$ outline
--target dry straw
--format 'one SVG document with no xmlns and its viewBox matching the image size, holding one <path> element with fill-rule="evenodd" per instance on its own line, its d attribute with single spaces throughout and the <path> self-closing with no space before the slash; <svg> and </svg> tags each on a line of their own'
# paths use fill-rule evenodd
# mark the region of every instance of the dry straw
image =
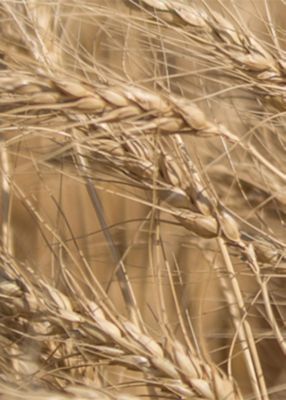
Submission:
<svg viewBox="0 0 286 400">
<path fill-rule="evenodd" d="M 19 388 L 24 387 L 28 396 L 46 398 L 106 398 L 125 399 L 142 397 L 232 400 L 252 397 L 261 400 L 278 398 L 286 389 L 268 380 L 267 362 L 258 344 L 265 339 L 266 326 L 277 353 L 284 360 L 286 354 L 284 296 L 272 290 L 274 285 L 284 286 L 285 245 L 281 233 L 285 213 L 283 191 L 286 177 L 283 161 L 271 153 L 276 143 L 269 142 L 270 131 L 283 146 L 280 125 L 274 121 L 282 121 L 284 106 L 284 69 L 283 54 L 276 35 L 273 48 L 259 39 L 245 27 L 238 27 L 229 16 L 207 4 L 191 5 L 187 2 L 151 0 L 135 1 L 124 1 L 113 10 L 107 1 L 106 6 L 86 3 L 48 5 L 35 2 L 1 2 L 2 36 L 0 43 L 2 69 L 0 73 L 1 112 L 2 231 L 1 236 L 1 336 L 4 348 L 1 364 L 1 391 L 8 398 L 19 398 L 20 393 L 11 388 L 13 375 Z M 195 56 L 201 48 L 198 65 L 207 53 L 207 72 L 220 65 L 225 65 L 225 84 L 240 83 L 255 104 L 252 117 L 237 126 L 249 126 L 244 134 L 224 119 L 212 117 L 215 94 L 207 94 L 208 79 L 202 87 L 200 99 L 206 102 L 202 106 L 176 86 L 165 88 L 164 79 L 154 71 L 154 87 L 144 85 L 144 79 L 131 79 L 126 69 L 126 47 L 130 29 L 134 29 L 139 37 L 137 45 L 149 43 L 152 55 L 160 67 L 159 55 L 163 55 L 166 68 L 179 68 L 180 58 L 174 62 L 174 47 L 186 42 Z M 184 305 L 180 305 L 180 285 L 175 283 L 162 233 L 164 218 L 170 228 L 175 225 L 185 229 L 194 248 L 201 248 L 211 262 L 218 284 L 228 311 L 219 316 L 232 322 L 232 341 L 223 345 L 227 350 L 227 362 L 220 366 L 215 364 L 207 348 L 207 335 L 198 339 L 192 328 L 192 318 Z M 78 245 L 73 230 L 73 221 L 66 221 L 76 250 L 72 249 L 61 231 L 42 210 L 49 202 L 41 204 L 37 196 L 42 185 L 56 204 L 60 204 L 49 189 L 48 170 L 52 177 L 67 176 L 76 187 L 85 186 L 112 258 L 124 305 L 121 310 L 108 295 L 87 252 Z M 146 322 L 124 260 L 108 225 L 108 207 L 100 201 L 99 188 L 151 208 L 149 238 L 145 250 L 153 268 L 152 277 L 159 292 L 153 295 L 160 307 L 151 312 L 161 332 L 154 335 Z M 92 25 L 120 41 L 123 36 L 123 78 L 114 73 L 109 65 L 95 61 L 81 42 L 81 37 L 66 37 L 69 27 L 68 16 L 89 21 L 88 15 L 92 15 Z M 29 262 L 18 249 L 14 224 L 19 215 L 14 204 L 21 204 L 20 214 L 27 210 L 35 222 L 35 237 L 43 236 L 52 261 L 47 269 L 58 268 L 52 278 L 37 264 L 44 260 L 44 253 Z M 31 196 L 17 175 L 35 172 L 40 183 Z M 236 342 L 249 383 L 231 369 Z M 174 328 L 167 307 L 167 293 L 171 294 L 174 310 L 178 317 Z M 272 110 L 264 115 L 264 103 L 269 100 L 281 113 Z M 126 29 L 115 22 L 116 14 L 128 22 Z M 118 180 L 112 189 L 99 184 L 99 179 L 109 183 Z M 237 98 L 235 104 L 243 109 L 244 99 Z M 66 210 L 57 206 L 58 215 L 65 216 Z M 282 364 L 277 370 L 283 380 L 284 368 Z M 187 68 L 195 67 L 187 56 Z M 71 63 L 69 54 L 78 49 Z M 135 390 L 127 391 L 131 381 Z M 197 87 L 196 82 L 190 82 L 190 88 Z M 179 280 L 187 275 L 180 271 Z M 160 266 L 155 272 L 155 259 Z M 220 181 L 231 179 L 230 185 Z M 193 273 L 191 263 L 187 274 Z M 269 18 L 269 6 L 264 10 Z M 125 184 L 130 192 L 124 193 Z M 248 277 L 250 285 L 242 279 Z"/>
</svg>

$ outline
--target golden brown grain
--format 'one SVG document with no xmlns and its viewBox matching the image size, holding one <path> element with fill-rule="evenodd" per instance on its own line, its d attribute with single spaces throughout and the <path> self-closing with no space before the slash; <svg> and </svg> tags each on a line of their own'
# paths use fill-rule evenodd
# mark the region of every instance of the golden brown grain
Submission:
<svg viewBox="0 0 286 400">
<path fill-rule="evenodd" d="M 0 392 L 6 398 L 113 399 L 150 398 L 232 400 L 240 399 L 279 400 L 285 396 L 285 245 L 284 234 L 286 173 L 284 159 L 285 53 L 283 49 L 285 32 L 271 1 L 249 3 L 247 7 L 226 1 L 199 2 L 149 0 L 57 2 L 30 1 L 0 1 L 1 29 L 0 109 L 1 113 L 1 207 L 0 340 L 3 350 L 0 360 Z"/>
</svg>

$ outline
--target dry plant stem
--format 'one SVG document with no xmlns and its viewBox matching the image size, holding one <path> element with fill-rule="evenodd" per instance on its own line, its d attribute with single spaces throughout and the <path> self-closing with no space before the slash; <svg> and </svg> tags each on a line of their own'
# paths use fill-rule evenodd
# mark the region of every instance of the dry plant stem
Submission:
<svg viewBox="0 0 286 400">
<path fill-rule="evenodd" d="M 261 275 L 261 268 L 258 262 L 255 250 L 255 246 L 252 244 L 249 245 L 241 244 L 241 249 L 242 253 L 246 259 L 248 265 L 250 269 L 254 274 L 256 280 L 261 290 L 262 296 L 264 301 L 264 305 L 268 321 L 271 327 L 279 345 L 285 356 L 286 354 L 286 342 L 273 311 L 267 285 L 270 278 L 263 278 Z M 263 255 L 267 255 L 268 259 L 273 261 L 277 260 L 277 255 L 272 248 L 262 243 L 256 244 L 258 252 L 262 248 Z"/>
<path fill-rule="evenodd" d="M 4 1 L 1 5 L 0 11 L 7 15 L 9 20 L 11 18 L 14 23 L 15 32 L 19 34 L 24 43 L 26 47 L 33 56 L 36 61 L 45 66 L 45 70 L 48 69 L 51 73 L 53 65 L 52 65 L 55 60 L 51 60 L 49 53 L 41 36 L 38 32 L 36 27 L 32 20 L 31 11 L 29 8 L 30 5 L 29 2 L 24 2 L 20 1 L 17 9 L 17 5 L 11 5 L 9 1 Z M 32 33 L 28 31 L 32 29 Z"/>
<path fill-rule="evenodd" d="M 6 78 L 3 83 L 16 93 L 14 108 L 11 102 L 7 103 L 10 113 L 20 114 L 26 111 L 26 107 L 20 105 L 28 99 L 17 94 L 18 88 L 30 90 L 31 84 L 36 92 L 29 98 L 41 106 L 30 106 L 30 116 L 33 120 L 33 110 L 36 114 L 38 109 L 44 110 L 62 110 L 66 114 L 68 110 L 72 117 L 74 109 L 83 116 L 88 113 L 84 121 L 85 125 L 94 124 L 94 120 L 90 121 L 89 115 L 101 113 L 95 121 L 97 125 L 103 128 L 105 124 L 118 120 L 127 125 L 126 132 L 120 129 L 121 141 L 115 137 L 108 134 L 108 130 L 104 129 L 104 134 L 107 139 L 102 140 L 99 136 L 94 147 L 91 135 L 87 137 L 84 145 L 80 145 L 81 151 L 85 148 L 98 154 L 116 167 L 120 166 L 132 176 L 136 176 L 147 188 L 152 189 L 152 177 L 154 172 L 153 156 L 148 155 L 148 150 L 153 151 L 146 137 L 136 135 L 136 131 L 149 133 L 158 130 L 164 135 L 187 129 L 197 135 L 212 134 L 222 135 L 230 140 L 240 144 L 241 142 L 226 130 L 205 120 L 204 114 L 195 106 L 191 103 L 177 98 L 165 99 L 148 91 L 132 87 L 127 88 L 117 87 L 99 86 L 96 90 L 96 94 L 87 87 L 78 82 L 74 82 L 42 80 L 41 84 L 28 75 L 23 84 L 23 80 Z M 239 245 L 244 252 L 246 246 L 241 241 L 236 223 L 230 216 L 224 213 L 218 215 L 213 213 L 211 204 L 215 205 L 215 201 L 208 199 L 209 195 L 205 192 L 192 163 L 182 145 L 182 141 L 177 134 L 175 139 L 181 162 L 185 160 L 188 165 L 187 183 L 183 183 L 186 175 L 180 176 L 177 172 L 185 162 L 178 164 L 174 163 L 175 171 L 170 170 L 167 155 L 162 153 L 165 172 L 161 174 L 166 180 L 158 183 L 164 190 L 170 192 L 166 199 L 171 211 L 187 229 L 191 230 L 200 236 L 209 238 L 218 236 L 221 228 L 227 239 Z M 155 117 L 145 122 L 145 111 L 151 112 Z M 42 94 L 40 88 L 44 86 L 50 90 Z M 131 119 L 135 114 L 139 120 Z M 134 131 L 134 124 L 139 126 Z M 194 209 L 190 212 L 191 204 Z M 9 125 L 7 116 L 5 120 Z M 192 192 L 186 191 L 188 187 Z M 52 105 L 56 99 L 57 103 Z"/>
<path fill-rule="evenodd" d="M 148 156 L 144 147 L 150 148 L 147 138 L 143 139 L 143 133 L 149 134 L 159 130 L 163 136 L 177 132 L 190 132 L 198 136 L 211 135 L 219 135 L 242 147 L 259 160 L 262 164 L 285 180 L 285 176 L 277 170 L 250 145 L 246 145 L 234 135 L 222 126 L 218 126 L 208 121 L 198 107 L 188 101 L 173 97 L 166 98 L 142 89 L 131 87 L 126 88 L 121 85 L 117 87 L 103 86 L 89 87 L 77 81 L 69 82 L 59 79 L 55 80 L 43 79 L 39 82 L 28 74 L 24 79 L 15 73 L 15 78 L 2 78 L 3 89 L 14 93 L 14 104 L 9 97 L 7 104 L 7 110 L 11 116 L 20 115 L 28 110 L 23 104 L 28 101 L 34 104 L 29 106 L 29 115 L 33 121 L 33 113 L 37 114 L 38 110 L 55 110 L 72 115 L 74 111 L 82 116 L 88 115 L 83 119 L 85 126 L 93 125 L 102 126 L 119 120 L 123 125 L 127 124 L 125 133 L 120 128 L 121 141 L 108 134 L 108 130 L 103 130 L 107 139 L 98 137 L 95 147 L 88 137 L 81 148 L 81 152 L 86 147 L 90 152 L 98 152 L 102 157 L 106 157 L 107 163 L 114 163 L 114 167 L 123 166 L 134 178 L 134 166 L 138 177 L 147 176 L 150 182 L 140 179 L 148 188 L 152 188 L 152 175 L 155 167 L 152 163 L 153 157 Z M 166 154 L 162 153 L 162 160 L 167 163 L 165 167 L 165 181 L 160 183 L 163 189 L 168 190 L 170 194 L 165 198 L 171 207 L 169 211 L 173 211 L 183 225 L 204 237 L 214 237 L 218 235 L 219 229 L 218 219 L 209 208 L 206 195 L 201 201 L 204 186 L 195 178 L 198 174 L 194 171 L 191 160 L 186 160 L 190 165 L 189 171 L 192 182 L 187 183 L 192 187 L 191 199 L 185 188 L 184 177 L 176 176 L 177 172 L 169 171 Z M 185 153 L 181 156 L 182 160 L 188 158 L 181 145 L 182 141 L 177 134 L 176 139 L 179 151 Z M 190 206 L 190 200 L 195 206 L 195 212 L 186 211 Z M 239 238 L 239 234 L 235 233 L 234 237 L 228 237 L 236 242 Z M 99 117 L 90 121 L 90 117 L 95 115 Z M 220 215 L 220 221 L 229 219 Z M 9 119 L 7 114 L 5 120 L 9 125 Z M 100 152 L 101 143 L 106 144 Z M 231 221 L 229 225 L 233 225 L 235 230 L 235 222 Z M 66 148 L 62 147 L 58 150 L 63 152 Z M 25 97 L 25 89 L 30 95 Z M 146 119 L 149 113 L 153 116 Z M 43 87 L 45 92 L 41 93 Z M 177 170 L 181 168 L 178 164 Z"/>
<path fill-rule="evenodd" d="M 9 184 L 14 195 L 23 202 L 23 203 L 31 213 L 38 223 L 51 234 L 54 239 L 60 244 L 63 250 L 65 250 L 66 254 L 69 258 L 69 262 L 72 263 L 75 268 L 81 275 L 83 283 L 85 282 L 103 309 L 104 309 L 105 305 L 108 306 L 109 312 L 114 315 L 116 315 L 116 310 L 112 307 L 113 305 L 97 280 L 96 276 L 92 272 L 89 265 L 88 265 L 83 258 L 84 265 L 88 272 L 90 277 L 92 278 L 91 282 L 86 276 L 85 270 L 83 272 L 82 266 L 76 259 L 66 244 L 62 240 L 58 234 L 49 224 L 42 216 L 34 206 L 31 201 L 27 198 L 21 188 L 17 185 L 15 181 L 9 180 Z M 76 287 L 76 292 L 81 294 L 84 299 L 84 295 L 79 288 L 73 280 L 73 285 L 69 288 L 71 291 L 71 287 Z M 62 272 L 66 274 L 63 260 L 61 260 L 62 267 Z M 7 256 L 11 257 L 11 254 L 7 254 Z"/>
<path fill-rule="evenodd" d="M 251 382 L 256 398 L 260 400 L 265 400 L 269 399 L 263 373 L 257 352 L 255 342 L 251 328 L 248 322 L 241 317 L 246 313 L 246 310 L 241 291 L 235 275 L 236 275 L 226 246 L 224 240 L 221 238 L 217 238 L 218 242 L 228 275 L 229 285 L 224 282 L 226 278 L 220 274 L 218 275 L 222 281 L 222 286 L 231 286 L 231 298 L 227 292 L 226 296 L 231 313 L 233 317 L 233 321 L 238 333 L 238 335 L 249 373 Z"/>
<path fill-rule="evenodd" d="M 73 279 L 68 278 L 67 286 L 75 298 L 81 299 L 80 304 L 85 309 L 84 313 L 75 312 L 71 303 L 68 298 L 55 288 L 34 277 L 34 272 L 26 282 L 14 260 L 3 254 L 2 265 L 4 275 L 0 287 L 3 302 L 19 318 L 29 315 L 29 320 L 37 320 L 39 314 L 45 315 L 45 319 L 51 323 L 53 327 L 64 326 L 64 336 L 67 332 L 77 332 L 75 341 L 82 344 L 84 350 L 87 339 L 91 341 L 92 345 L 100 346 L 96 351 L 96 358 L 100 357 L 108 360 L 114 357 L 114 351 L 121 358 L 117 361 L 120 365 L 129 366 L 152 376 L 152 384 L 178 396 L 187 396 L 191 398 L 199 398 L 211 400 L 219 400 L 224 397 L 234 400 L 241 398 L 232 381 L 228 380 L 212 366 L 208 366 L 205 362 L 200 360 L 196 354 L 188 355 L 178 342 L 173 344 L 172 354 L 166 355 L 161 345 L 144 333 L 133 323 L 121 318 L 114 323 L 112 318 L 107 320 L 103 311 L 108 311 L 96 302 L 89 302 L 81 292 Z M 56 235 L 47 225 L 34 209 L 34 214 L 51 233 Z M 13 181 L 13 190 L 18 192 L 24 200 L 24 195 Z M 101 337 L 107 335 L 107 343 L 112 342 L 111 348 L 106 348 L 106 340 Z M 154 371 L 158 371 L 159 378 L 164 376 L 167 380 L 161 378 L 155 379 Z M 68 269 L 63 275 L 69 276 Z M 79 324 L 77 330 L 75 331 L 75 324 Z M 114 349 L 118 347 L 118 352 Z"/>
<path fill-rule="evenodd" d="M 224 138 L 235 145 L 240 147 L 254 157 L 266 168 L 286 182 L 286 175 L 269 162 L 249 143 L 245 143 L 221 124 L 216 124 L 207 120 L 204 114 L 193 102 L 173 96 L 161 96 L 146 90 L 120 84 L 116 86 L 110 86 L 96 85 L 89 87 L 76 80 L 67 81 L 59 76 L 58 80 L 54 77 L 50 79 L 46 76 L 40 76 L 38 81 L 27 72 L 26 77 L 23 70 L 10 78 L 5 77 L 1 79 L 3 86 L 3 90 L 11 92 L 19 90 L 24 94 L 27 88 L 27 95 L 16 95 L 13 103 L 9 97 L 9 115 L 18 114 L 28 110 L 35 113 L 39 110 L 61 111 L 76 110 L 77 113 L 88 114 L 99 117 L 97 119 L 84 122 L 91 125 L 121 121 L 126 123 L 133 122 L 128 128 L 128 134 L 149 133 L 157 129 L 165 135 L 175 133 L 198 135 L 200 137 L 216 136 Z M 38 83 L 39 86 L 34 92 L 30 89 Z M 28 102 L 32 103 L 28 107 L 24 105 Z M 44 89 L 46 93 L 40 93 Z M 151 115 L 152 119 L 146 118 Z"/>
<path fill-rule="evenodd" d="M 9 223 L 10 198 L 9 172 L 10 171 L 9 164 L 9 159 L 7 149 L 5 142 L 1 141 L 0 144 L 0 151 L 2 183 L 2 196 L 1 202 L 2 206 L 1 211 L 1 217 L 0 219 L 2 228 L 2 232 L 1 236 L 3 249 L 9 254 L 13 254 L 13 235 L 11 231 L 11 226 Z"/>
<path fill-rule="evenodd" d="M 286 354 L 286 342 L 284 336 L 281 331 L 278 324 L 276 319 L 271 305 L 271 301 L 269 297 L 269 293 L 267 287 L 267 281 L 262 281 L 261 277 L 257 275 L 257 280 L 261 288 L 262 296 L 264 301 L 264 305 L 268 319 L 268 321 L 274 333 L 274 335 L 277 339 L 278 343 L 284 354 L 285 356 Z"/>
<path fill-rule="evenodd" d="M 134 175 L 134 166 L 136 166 L 137 174 L 145 174 L 152 181 L 153 168 L 151 159 L 143 148 L 148 143 L 146 138 L 140 146 L 141 137 L 142 133 L 150 133 L 159 130 L 162 135 L 187 131 L 199 136 L 210 135 L 221 135 L 245 148 L 241 141 L 221 126 L 217 126 L 207 121 L 204 115 L 197 106 L 188 101 L 176 98 L 166 99 L 144 90 L 133 87 L 116 87 L 100 86 L 95 88 L 96 94 L 78 82 L 74 82 L 42 80 L 38 85 L 36 80 L 28 75 L 23 82 L 23 78 L 13 80 L 5 78 L 2 82 L 10 91 L 25 90 L 31 91 L 31 84 L 35 93 L 27 96 L 15 95 L 15 104 L 7 103 L 11 117 L 15 114 L 20 115 L 26 111 L 26 107 L 21 107 L 21 103 L 29 101 L 36 105 L 29 106 L 29 115 L 33 120 L 33 112 L 54 110 L 60 112 L 73 114 L 74 109 L 83 116 L 88 113 L 84 120 L 85 128 L 95 125 L 104 127 L 105 124 L 118 120 L 125 126 L 126 133 L 120 129 L 119 133 L 126 145 L 118 139 L 113 137 L 105 130 L 103 139 L 98 136 L 97 145 L 93 147 L 87 136 L 85 147 L 91 151 L 98 152 L 104 157 L 106 153 L 108 163 L 114 163 L 116 167 L 123 164 L 123 156 L 127 157 L 123 167 L 130 169 L 130 173 Z M 202 234 L 216 237 L 217 229 L 217 222 L 209 216 L 203 216 L 188 213 L 188 218 L 193 218 L 192 226 L 195 230 L 200 225 L 210 224 L 208 228 L 201 228 Z M 165 189 L 172 190 L 167 198 L 168 202 L 175 205 L 181 203 L 185 208 L 189 197 L 185 192 L 184 187 L 179 189 L 169 187 L 175 179 L 182 179 L 168 176 Z M 198 209 L 203 206 L 198 199 L 200 197 L 195 178 L 194 182 Z M 152 113 L 153 117 L 146 120 L 145 112 Z M 179 212 L 183 221 L 187 218 L 186 213 Z M 68 149 L 61 145 L 59 152 L 64 152 Z M 101 143 L 106 147 L 100 153 Z M 45 93 L 41 93 L 41 88 L 46 86 Z M 99 115 L 96 119 L 88 117 Z M 6 124 L 10 123 L 6 115 Z M 163 153 L 163 160 L 167 160 Z M 264 162 L 261 156 L 259 161 Z M 247 150 L 251 149 L 248 145 Z"/>
<path fill-rule="evenodd" d="M 257 261 L 255 254 L 250 254 L 249 251 L 247 255 L 248 257 L 248 261 L 251 266 L 252 263 L 255 277 L 258 284 L 261 289 L 262 296 L 264 301 L 264 305 L 268 321 L 273 331 L 274 335 L 277 339 L 277 341 L 284 355 L 286 356 L 286 341 L 280 329 L 274 314 L 273 309 L 271 304 L 271 300 L 269 296 L 269 292 L 267 286 L 268 282 L 270 278 L 263 278 L 261 275 L 260 267 Z"/>
<path fill-rule="evenodd" d="M 215 57 L 220 56 L 235 66 L 236 70 L 239 69 L 240 74 L 236 74 L 237 78 L 247 79 L 262 92 L 264 97 L 268 95 L 273 100 L 272 104 L 282 110 L 286 110 L 285 76 L 286 64 L 279 51 L 275 55 L 259 42 L 255 37 L 246 27 L 240 28 L 235 25 L 220 14 L 214 11 L 205 3 L 207 10 L 199 9 L 189 4 L 183 4 L 177 1 L 169 0 L 165 1 L 155 0 L 142 0 L 142 2 L 156 10 L 157 13 L 148 12 L 148 16 L 156 19 L 157 23 L 161 22 L 168 27 L 172 26 L 176 29 L 178 29 L 188 38 L 201 44 L 201 48 L 212 52 Z M 133 0 L 129 3 L 134 4 Z M 185 28 L 192 29 L 189 31 Z"/>
<path fill-rule="evenodd" d="M 139 397 L 135 396 L 131 396 L 123 393 L 119 394 L 114 393 L 114 390 L 102 390 L 88 386 L 81 386 L 71 385 L 66 387 L 64 392 L 49 391 L 44 389 L 39 388 L 36 390 L 30 389 L 32 390 L 15 389 L 11 381 L 11 385 L 7 384 L 8 380 L 4 383 L 0 383 L 0 392 L 2 396 L 5 396 L 5 400 L 92 400 L 139 400 Z"/>
<path fill-rule="evenodd" d="M 40 115 L 60 115 L 67 123 L 64 128 L 65 138 L 72 143 L 67 145 L 67 149 L 73 150 L 74 143 L 71 124 L 87 132 L 86 140 L 79 139 L 76 146 L 76 154 L 95 154 L 106 160 L 106 164 L 126 171 L 126 175 L 149 190 L 168 191 L 168 195 L 163 198 L 168 205 L 169 209 L 185 227 L 201 237 L 210 238 L 218 237 L 230 276 L 235 278 L 231 263 L 223 240 L 227 241 L 227 246 L 237 247 L 243 254 L 248 246 L 243 242 L 236 222 L 226 212 L 217 210 L 217 203 L 204 188 L 200 175 L 185 150 L 181 138 L 177 133 L 189 133 L 199 136 L 216 135 L 227 139 L 235 146 L 240 146 L 266 167 L 285 181 L 285 175 L 268 162 L 253 146 L 246 144 L 222 126 L 210 123 L 196 106 L 189 102 L 172 96 L 160 96 L 144 90 L 120 84 L 116 86 L 91 85 L 54 73 L 51 79 L 48 74 L 39 75 L 38 70 L 24 71 L 20 59 L 20 64 L 15 63 L 14 69 L 19 69 L 10 80 L 4 73 L 1 79 L 2 86 L 1 93 L 10 95 L 2 98 L 3 127 L 15 127 L 13 118 L 26 116 L 22 128 L 36 135 L 41 133 L 35 129 Z M 281 66 L 274 63 L 256 41 L 250 40 L 249 47 L 241 49 L 239 54 L 233 53 L 227 48 L 223 54 L 233 60 L 235 64 L 244 66 L 243 74 L 254 79 L 258 87 L 271 94 L 267 85 L 276 79 L 283 95 L 284 89 L 281 85 L 279 73 Z M 186 13 L 190 9 L 179 8 L 178 3 L 146 0 L 146 4 L 152 5 L 162 11 L 178 15 L 182 21 L 188 19 L 188 24 L 198 26 L 215 40 L 222 40 L 231 48 L 245 46 L 235 30 L 223 19 L 214 13 L 210 13 L 207 20 L 203 13 L 191 14 Z M 257 399 L 266 399 L 265 395 L 266 391 L 261 372 L 252 333 L 247 321 L 239 322 L 239 313 L 246 313 L 237 283 L 231 280 L 231 288 L 238 305 L 238 310 L 232 310 L 234 319 L 244 351 Z M 168 135 L 173 134 L 175 138 L 170 140 L 178 155 L 178 159 L 174 161 L 164 146 L 160 151 L 161 165 L 154 164 L 154 150 L 147 137 L 158 133 L 164 142 L 169 140 Z M 266 284 L 258 279 L 266 304 L 266 310 L 273 329 L 281 345 L 281 333 L 272 311 Z M 148 353 L 150 365 L 172 376 L 177 376 L 172 367 L 164 359 L 156 360 Z M 141 332 L 135 334 L 132 327 L 131 332 L 127 330 L 127 337 L 138 341 L 143 337 Z M 86 169 L 91 170 L 84 163 L 85 157 L 79 160 L 84 177 L 88 176 Z M 160 168 L 160 179 L 154 182 L 154 171 Z M 90 194 L 94 194 L 92 182 L 87 182 Z M 57 140 L 59 132 L 50 132 L 50 137 Z M 115 134 L 111 135 L 106 127 L 112 124 Z M 196 395 L 201 395 L 204 387 L 197 390 Z M 213 386 L 208 386 L 209 393 L 214 393 Z M 175 366 L 175 371 L 181 376 L 181 370 Z M 47 122 L 43 120 L 42 128 L 45 130 Z M 132 295 L 126 302 L 132 304 Z M 59 153 L 64 152 L 61 143 Z M 78 115 L 82 116 L 82 121 L 77 119 Z M 197 20 L 191 22 L 194 15 Z M 178 353 L 178 345 L 174 351 Z M 221 47 L 214 44 L 216 49 Z"/>
<path fill-rule="evenodd" d="M 86 183 L 87 190 L 89 194 L 92 203 L 96 211 L 100 225 L 111 252 L 113 260 L 116 266 L 115 273 L 118 279 L 122 294 L 128 309 L 131 320 L 138 325 L 143 326 L 139 310 L 134 293 L 130 284 L 127 272 L 124 264 L 117 250 L 105 218 L 103 207 L 93 182 L 89 175 L 90 168 L 87 156 L 87 152 L 82 150 L 78 144 L 77 140 L 75 140 L 75 153 L 81 173 Z M 75 132 L 75 139 L 77 139 L 77 135 Z M 108 294 L 108 287 L 107 292 Z"/>
<path fill-rule="evenodd" d="M 23 322 L 29 319 L 33 325 L 33 321 L 37 321 L 39 315 L 44 315 L 49 325 L 48 330 L 53 338 L 55 333 L 64 339 L 66 332 L 72 332 L 72 338 L 78 349 L 82 348 L 83 354 L 88 352 L 90 360 L 103 359 L 133 369 L 141 371 L 152 377 L 150 383 L 180 398 L 185 396 L 189 398 L 211 400 L 220 400 L 224 398 L 232 400 L 237 400 L 241 398 L 233 383 L 212 366 L 207 365 L 195 354 L 189 354 L 179 342 L 172 342 L 170 352 L 164 351 L 162 345 L 146 334 L 142 333 L 136 325 L 122 317 L 118 319 L 116 324 L 106 318 L 106 314 L 97 302 L 81 298 L 82 304 L 72 304 L 67 296 L 37 277 L 27 268 L 26 279 L 20 272 L 17 265 L 9 257 L 2 255 L 1 259 L 2 267 L 0 286 L 2 312 L 8 315 L 17 312 L 17 317 Z M 32 340 L 37 340 L 39 326 L 35 325 L 35 336 L 30 335 Z M 42 343 L 44 347 L 47 337 Z M 61 344 L 65 346 L 65 340 Z M 80 306 L 78 310 L 74 309 Z"/>
</svg>

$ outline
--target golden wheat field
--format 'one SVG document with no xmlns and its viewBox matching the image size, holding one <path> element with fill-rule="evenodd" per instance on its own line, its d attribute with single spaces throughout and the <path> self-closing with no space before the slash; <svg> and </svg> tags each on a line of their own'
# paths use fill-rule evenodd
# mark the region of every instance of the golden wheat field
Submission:
<svg viewBox="0 0 286 400">
<path fill-rule="evenodd" d="M 286 400 L 286 171 L 286 1 L 279 0 L 0 0 L 0 221 L 0 398 L 4 400 L 36 399 L 57 400 L 142 400 L 146 399 L 183 400 Z"/>
</svg>

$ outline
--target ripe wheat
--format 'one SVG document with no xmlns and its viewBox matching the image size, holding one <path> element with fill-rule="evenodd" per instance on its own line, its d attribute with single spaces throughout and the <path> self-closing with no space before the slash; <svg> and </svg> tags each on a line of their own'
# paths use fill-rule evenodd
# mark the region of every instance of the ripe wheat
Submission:
<svg viewBox="0 0 286 400">
<path fill-rule="evenodd" d="M 109 3 L 42 4 L 32 0 L 27 2 L 2 2 L 0 10 L 2 19 L 0 47 L 2 67 L 0 73 L 2 208 L 0 307 L 2 316 L 1 337 L 4 349 L 1 361 L 1 391 L 9 398 L 17 399 L 20 393 L 12 389 L 13 379 L 26 390 L 25 396 L 44 398 L 131 398 L 150 397 L 231 400 L 246 398 L 251 390 L 255 399 L 278 399 L 286 388 L 270 384 L 259 343 L 269 336 L 277 347 L 277 354 L 285 360 L 286 348 L 283 294 L 275 293 L 275 285 L 283 288 L 285 275 L 285 244 L 283 239 L 284 197 L 286 175 L 283 162 L 273 151 L 279 142 L 285 149 L 281 130 L 284 108 L 284 59 L 278 38 L 271 33 L 275 46 L 267 45 L 245 26 L 238 26 L 209 5 L 174 1 L 150 0 L 118 2 L 113 11 Z M 230 344 L 224 343 L 229 352 L 224 366 L 215 365 L 205 344 L 207 339 L 192 332 L 192 316 L 179 300 L 185 274 L 181 271 L 177 256 L 166 251 L 163 226 L 166 222 L 170 228 L 186 230 L 191 244 L 209 259 L 223 298 L 228 318 L 234 327 Z M 101 204 L 98 191 L 114 194 L 150 209 L 150 226 L 145 244 L 146 263 L 152 266 L 152 279 L 159 292 L 153 296 L 160 307 L 151 313 L 159 333 L 153 334 L 136 298 L 138 294 L 124 260 L 132 246 L 128 244 L 122 256 L 105 219 L 114 204 Z M 99 277 L 89 249 L 79 245 L 73 225 L 52 188 L 58 177 L 69 179 L 73 188 L 85 187 L 112 257 L 114 271 L 123 299 L 123 310 L 115 306 L 119 292 L 112 300 L 104 284 L 110 274 L 107 270 L 103 279 Z M 191 70 L 202 63 L 216 84 L 234 85 L 248 95 L 253 108 L 236 130 L 227 119 L 212 117 L 216 96 L 220 102 L 219 91 L 207 94 L 209 77 L 205 78 L 199 98 L 196 93 L 201 86 L 191 81 L 185 92 L 175 81 L 181 62 Z M 111 62 L 105 54 L 101 65 L 84 47 L 81 37 L 66 37 L 69 30 L 69 17 L 83 20 L 122 42 L 122 76 L 116 72 L 116 54 Z M 138 35 L 137 47 L 150 45 L 150 65 L 154 65 L 154 84 L 151 88 L 147 78 L 134 80 L 127 71 L 126 48 L 130 28 Z M 35 221 L 33 237 L 42 237 L 46 247 L 34 260 L 26 259 L 20 245 L 16 227 L 26 211 Z M 240 390 L 244 379 L 231 373 L 236 341 L 249 381 L 247 389 Z M 56 206 L 57 218 L 63 218 L 70 237 L 66 236 L 49 214 L 48 199 L 39 200 L 42 187 Z M 170 295 L 177 318 L 176 325 L 172 326 L 166 298 Z M 20 180 L 26 175 L 38 178 L 33 192 Z M 188 43 L 185 61 L 173 49 L 184 51 L 183 43 Z M 245 100 L 238 95 L 233 104 L 243 109 Z M 158 73 L 163 66 L 167 68 L 166 79 Z M 127 23 L 126 27 L 115 20 L 117 14 Z M 217 68 L 221 69 L 222 78 L 217 78 Z M 280 366 L 279 373 L 283 377 L 285 367 Z M 249 276 L 250 287 L 242 280 Z M 245 125 L 249 126 L 244 133 L 239 130 Z M 127 391 L 131 381 L 135 390 Z M 188 275 L 195 267 L 189 264 Z M 109 54 L 107 38 L 105 50 Z"/>
</svg>

